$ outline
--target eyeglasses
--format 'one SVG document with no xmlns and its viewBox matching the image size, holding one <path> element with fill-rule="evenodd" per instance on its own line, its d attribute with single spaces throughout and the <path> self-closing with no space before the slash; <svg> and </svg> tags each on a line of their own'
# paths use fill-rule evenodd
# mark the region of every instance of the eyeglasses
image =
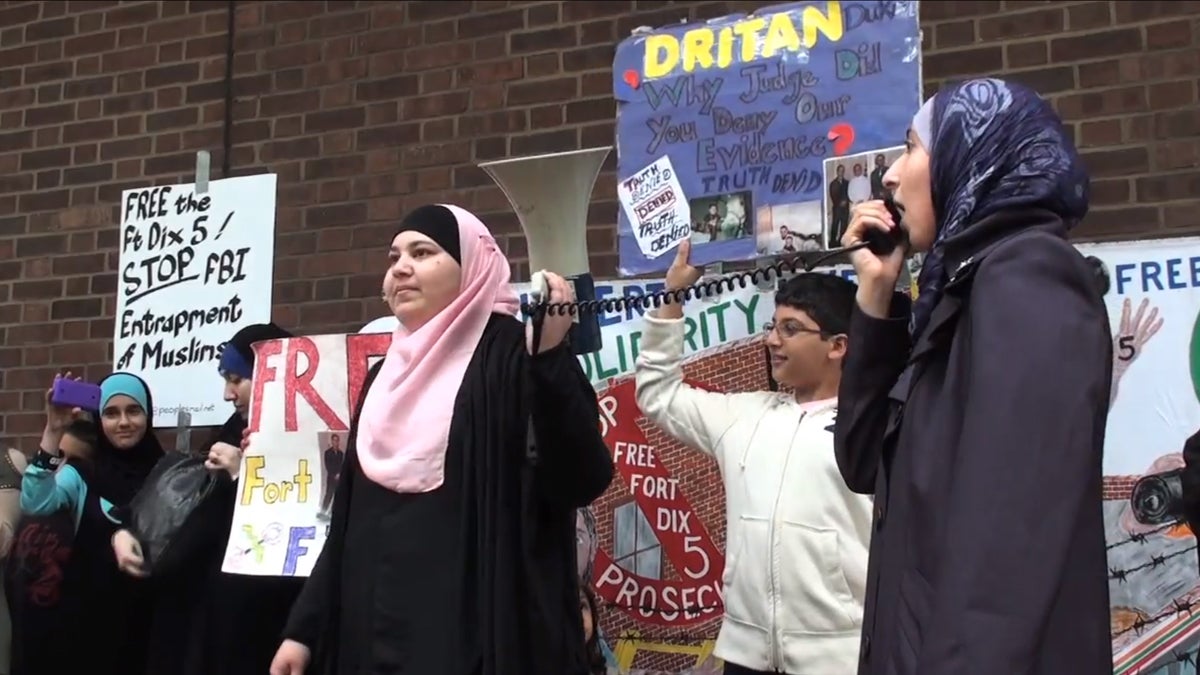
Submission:
<svg viewBox="0 0 1200 675">
<path fill-rule="evenodd" d="M 796 322 L 790 321 L 785 321 L 779 324 L 773 321 L 763 325 L 764 332 L 769 333 L 774 330 L 778 329 L 779 335 L 785 339 L 790 339 L 802 334 L 811 334 L 818 335 L 824 338 L 831 336 L 826 331 L 806 327 Z"/>
</svg>

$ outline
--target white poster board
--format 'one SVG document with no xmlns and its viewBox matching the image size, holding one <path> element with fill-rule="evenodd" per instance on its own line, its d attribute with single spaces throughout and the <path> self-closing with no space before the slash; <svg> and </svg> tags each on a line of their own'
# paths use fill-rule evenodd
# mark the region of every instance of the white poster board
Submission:
<svg viewBox="0 0 1200 675">
<path fill-rule="evenodd" d="M 356 401 L 369 368 L 385 353 L 391 336 L 387 333 L 299 337 L 257 343 L 249 425 L 250 435 L 240 468 L 237 498 L 223 570 L 229 573 L 265 576 L 308 576 L 327 536 L 333 494 L 349 434 L 351 408 Z"/>
<path fill-rule="evenodd" d="M 1160 455 L 1179 452 L 1187 438 L 1200 429 L 1200 362 L 1200 336 L 1197 332 L 1200 307 L 1200 239 L 1190 238 L 1083 245 L 1077 247 L 1083 254 L 1094 256 L 1103 261 L 1111 280 L 1111 289 L 1106 299 L 1114 340 L 1114 397 L 1108 420 L 1104 466 L 1104 475 L 1142 475 Z"/>
<path fill-rule="evenodd" d="M 190 413 L 195 426 L 218 426 L 230 415 L 215 376 L 222 344 L 244 326 L 270 321 L 273 278 L 276 189 L 277 179 L 273 173 L 211 181 L 205 194 L 197 194 L 193 184 L 155 186 L 123 191 L 121 205 L 120 253 L 113 354 L 114 369 L 136 373 L 146 381 L 154 395 L 156 427 L 172 427 L 180 409 Z"/>
</svg>

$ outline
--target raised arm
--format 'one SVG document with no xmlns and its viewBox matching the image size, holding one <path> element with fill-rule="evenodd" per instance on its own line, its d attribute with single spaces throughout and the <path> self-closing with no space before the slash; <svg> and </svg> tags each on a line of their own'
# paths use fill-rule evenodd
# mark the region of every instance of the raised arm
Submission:
<svg viewBox="0 0 1200 675">
<path fill-rule="evenodd" d="M 533 431 L 538 452 L 538 479 L 543 493 L 561 507 L 573 509 L 586 506 L 603 494 L 611 482 L 614 472 L 611 455 L 599 427 L 599 410 L 596 393 L 569 347 L 561 346 L 529 358 Z"/>
<path fill-rule="evenodd" d="M 890 315 L 886 318 L 873 318 L 856 305 L 853 311 L 838 398 L 838 409 L 835 427 L 835 454 L 839 469 L 849 489 L 860 494 L 874 493 L 877 471 L 882 458 L 882 441 L 890 412 L 888 395 L 904 368 L 910 345 L 908 326 L 910 303 L 906 295 L 896 293 L 890 305 Z"/>
<path fill-rule="evenodd" d="M 1095 531 L 1094 559 L 1081 568 L 1068 558 L 1079 533 L 1081 513 L 1100 517 L 1103 439 L 1111 381 L 1112 349 L 1106 309 L 1078 255 L 1067 242 L 1047 235 L 1034 235 L 997 249 L 980 263 L 972 293 L 969 319 L 970 353 L 966 372 L 970 378 L 963 408 L 962 428 L 942 539 L 951 543 L 939 565 L 944 574 L 934 596 L 917 669 L 923 675 L 1007 675 L 1031 672 L 1041 635 L 1062 579 L 1067 575 L 1092 575 L 1102 589 L 1105 572 L 1102 533 Z"/>
<path fill-rule="evenodd" d="M 20 507 L 23 514 L 37 516 L 48 515 L 63 509 L 78 511 L 83 503 L 86 492 L 86 485 L 75 467 L 68 465 L 59 468 L 51 463 L 52 457 L 44 452 L 38 454 L 24 472 L 21 483 Z"/>
<path fill-rule="evenodd" d="M 649 313 L 644 316 L 644 326 L 639 354 L 636 363 L 636 400 L 642 413 L 671 436 L 698 451 L 714 456 L 721 437 L 736 421 L 733 396 L 703 390 L 687 385 L 684 381 L 682 366 L 684 351 L 686 320 L 681 316 L 666 318 Z"/>
</svg>

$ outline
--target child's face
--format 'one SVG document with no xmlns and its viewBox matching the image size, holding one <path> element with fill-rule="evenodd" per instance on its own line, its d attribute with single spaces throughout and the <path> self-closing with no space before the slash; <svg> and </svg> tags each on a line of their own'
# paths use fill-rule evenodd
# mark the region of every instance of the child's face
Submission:
<svg viewBox="0 0 1200 675">
<path fill-rule="evenodd" d="M 87 443 L 70 434 L 65 434 L 60 443 L 60 448 L 67 458 L 84 459 L 89 458 L 93 450 Z"/>
</svg>

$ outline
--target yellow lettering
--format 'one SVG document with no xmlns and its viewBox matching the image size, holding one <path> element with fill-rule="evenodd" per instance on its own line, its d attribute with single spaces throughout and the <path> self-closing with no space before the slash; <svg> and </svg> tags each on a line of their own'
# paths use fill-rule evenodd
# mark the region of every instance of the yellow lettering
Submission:
<svg viewBox="0 0 1200 675">
<path fill-rule="evenodd" d="M 675 68 L 679 61 L 680 55 L 680 46 L 677 40 L 672 36 L 663 34 L 647 36 L 645 43 L 644 70 L 643 76 L 650 79 L 666 76 Z"/>
<path fill-rule="evenodd" d="M 308 488 L 312 481 L 312 476 L 308 469 L 308 460 L 300 460 L 298 466 L 298 471 L 293 477 L 294 483 L 298 489 L 298 501 L 301 503 L 307 503 L 308 499 Z"/>
<path fill-rule="evenodd" d="M 733 63 L 733 30 L 729 27 L 723 27 L 718 34 L 717 59 L 717 64 L 719 68 L 727 68 Z"/>
<path fill-rule="evenodd" d="M 261 470 L 266 462 L 264 456 L 247 456 L 245 462 L 244 478 L 242 481 L 242 488 L 241 505 L 251 505 L 253 491 L 262 487 L 265 482 L 261 476 Z"/>
<path fill-rule="evenodd" d="M 796 31 L 789 15 L 780 13 L 773 15 L 769 24 L 761 57 L 768 58 L 773 56 L 780 50 L 798 51 L 800 47 L 800 38 Z"/>
<path fill-rule="evenodd" d="M 701 68 L 711 68 L 713 64 L 713 56 L 714 36 L 712 31 L 706 27 L 687 31 L 683 37 L 682 58 L 682 67 L 685 72 L 693 72 L 697 66 Z"/>
<path fill-rule="evenodd" d="M 757 46 L 757 34 L 766 24 L 765 20 L 761 18 L 754 18 L 734 24 L 733 29 L 740 39 L 741 49 L 741 62 L 748 63 L 754 60 L 756 56 Z"/>
<path fill-rule="evenodd" d="M 706 26 L 689 30 L 679 39 L 667 34 L 655 34 L 646 36 L 643 75 L 646 80 L 669 76 L 677 67 L 688 73 L 715 67 L 726 68 L 737 62 L 750 63 L 758 59 L 776 57 L 779 53 L 815 47 L 821 35 L 834 44 L 844 36 L 844 18 L 840 1 L 826 2 L 824 11 L 816 6 L 807 6 L 798 12 L 773 14 L 766 17 L 751 17 L 716 30 Z M 796 20 L 802 22 L 799 31 Z M 735 44 L 741 47 L 735 53 Z"/>
<path fill-rule="evenodd" d="M 802 14 L 803 22 L 803 47 L 810 48 L 816 44 L 818 31 L 824 35 L 830 42 L 837 42 L 841 40 L 844 34 L 844 25 L 842 9 L 839 1 L 827 2 L 827 14 L 823 14 L 816 6 L 805 7 Z"/>
<path fill-rule="evenodd" d="M 251 505 L 256 490 L 261 490 L 261 498 L 264 503 L 271 504 L 287 502 L 294 489 L 299 503 L 304 503 L 308 501 L 309 486 L 313 479 L 308 467 L 308 460 L 298 461 L 298 471 L 290 481 L 268 482 L 262 478 L 261 472 L 265 464 L 265 456 L 249 456 L 246 458 L 245 475 L 240 499 L 241 505 Z"/>
</svg>

